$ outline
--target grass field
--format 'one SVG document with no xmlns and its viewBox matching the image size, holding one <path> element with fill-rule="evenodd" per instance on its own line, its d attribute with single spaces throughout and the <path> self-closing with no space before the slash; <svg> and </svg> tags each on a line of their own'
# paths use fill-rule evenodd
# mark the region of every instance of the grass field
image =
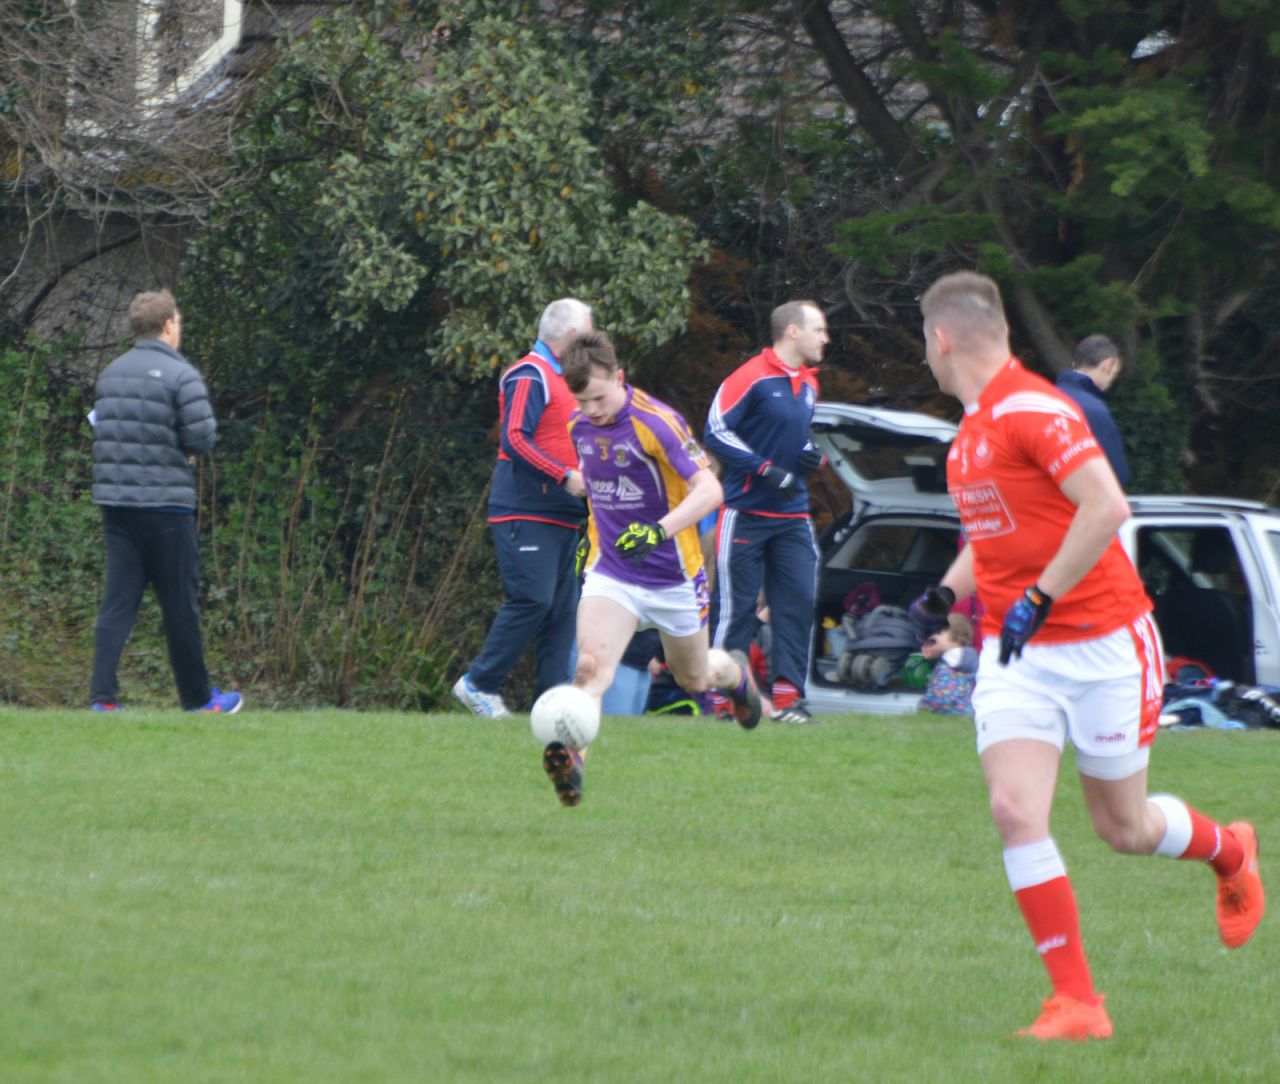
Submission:
<svg viewBox="0 0 1280 1084">
<path fill-rule="evenodd" d="M 1114 856 L 1090 834 L 1072 772 L 1064 779 L 1054 830 L 1073 876 L 1098 986 L 1107 992 L 1117 1035 L 1109 1043 L 1042 1045 L 1006 1037 L 1034 1017 L 1047 985 L 1006 884 L 966 723 L 954 720 L 842 718 L 808 729 L 763 724 L 756 733 L 694 720 L 607 720 L 588 764 L 586 800 L 576 811 L 558 806 L 524 719 L 482 722 L 452 715 L 252 712 L 222 719 L 143 710 L 112 718 L 81 712 L 0 712 L 0 1081 L 130 1082 L 267 1081 L 771 1081 L 1280 1081 L 1280 916 L 1269 916 L 1248 946 L 1230 954 L 1216 941 L 1211 873 L 1187 863 Z M 1153 788 L 1180 793 L 1212 815 L 1254 818 L 1274 894 L 1280 865 L 1268 853 L 1280 839 L 1280 733 L 1164 733 L 1154 755 Z"/>
</svg>

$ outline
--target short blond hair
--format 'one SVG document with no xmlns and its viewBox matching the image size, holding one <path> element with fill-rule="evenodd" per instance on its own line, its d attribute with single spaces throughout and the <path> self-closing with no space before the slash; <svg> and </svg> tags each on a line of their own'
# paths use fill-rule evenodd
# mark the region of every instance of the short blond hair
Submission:
<svg viewBox="0 0 1280 1084">
<path fill-rule="evenodd" d="M 167 289 L 140 292 L 135 295 L 131 302 L 128 313 L 131 331 L 136 338 L 153 338 L 162 333 L 167 322 L 176 316 L 178 311 L 174 295 Z"/>
<path fill-rule="evenodd" d="M 926 331 L 940 323 L 944 324 L 959 350 L 967 350 L 1008 339 L 1009 330 L 999 289 L 993 279 L 975 272 L 964 271 L 946 275 L 936 281 L 922 297 L 920 305 Z"/>
</svg>

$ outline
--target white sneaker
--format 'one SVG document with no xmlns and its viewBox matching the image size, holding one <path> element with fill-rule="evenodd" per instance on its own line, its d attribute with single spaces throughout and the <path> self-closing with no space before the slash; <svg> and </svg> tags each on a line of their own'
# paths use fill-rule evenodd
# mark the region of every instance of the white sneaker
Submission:
<svg viewBox="0 0 1280 1084">
<path fill-rule="evenodd" d="M 464 673 L 452 688 L 452 694 L 456 700 L 472 713 L 479 716 L 495 718 L 509 717 L 512 713 L 508 710 L 499 694 L 486 693 L 477 689 L 470 683 L 468 675 Z"/>
</svg>

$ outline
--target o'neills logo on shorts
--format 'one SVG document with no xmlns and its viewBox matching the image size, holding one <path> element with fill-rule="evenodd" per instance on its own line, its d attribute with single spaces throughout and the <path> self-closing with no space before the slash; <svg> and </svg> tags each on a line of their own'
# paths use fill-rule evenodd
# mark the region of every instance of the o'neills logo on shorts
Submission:
<svg viewBox="0 0 1280 1084">
<path fill-rule="evenodd" d="M 1106 735 L 1096 735 L 1094 739 L 1096 743 L 1109 744 L 1123 742 L 1125 739 L 1125 734 L 1121 732 L 1117 732 Z"/>
</svg>

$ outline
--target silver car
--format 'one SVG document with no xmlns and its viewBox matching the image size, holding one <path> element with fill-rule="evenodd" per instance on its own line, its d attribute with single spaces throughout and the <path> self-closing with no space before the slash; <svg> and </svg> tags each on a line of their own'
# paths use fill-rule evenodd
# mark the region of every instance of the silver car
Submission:
<svg viewBox="0 0 1280 1084">
<path fill-rule="evenodd" d="M 955 557 L 959 543 L 959 520 L 945 488 L 945 456 L 957 429 L 951 423 L 921 414 L 851 404 L 819 403 L 812 427 L 815 439 L 852 495 L 852 509 L 821 534 L 815 643 L 806 699 L 815 714 L 842 712 L 914 712 L 921 694 L 891 678 L 885 683 L 849 684 L 839 666 L 846 600 L 873 587 L 878 602 L 905 608 L 929 585 L 936 583 Z M 1164 641 L 1166 657 L 1192 660 L 1215 675 L 1246 684 L 1280 687 L 1280 511 L 1258 502 L 1200 497 L 1131 496 L 1132 517 L 1121 527 L 1120 539 L 1146 585 Z"/>
</svg>

